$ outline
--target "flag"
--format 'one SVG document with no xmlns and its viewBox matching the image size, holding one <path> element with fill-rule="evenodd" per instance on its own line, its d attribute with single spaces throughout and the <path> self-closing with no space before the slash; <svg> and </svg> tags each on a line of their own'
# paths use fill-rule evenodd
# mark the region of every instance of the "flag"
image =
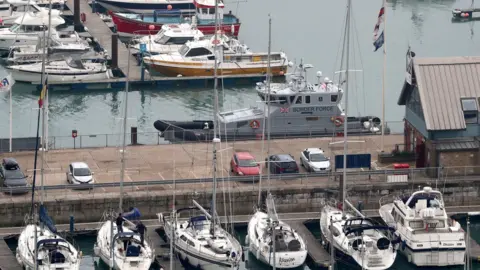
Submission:
<svg viewBox="0 0 480 270">
<path fill-rule="evenodd" d="M 10 91 L 12 87 L 15 83 L 14 79 L 12 78 L 11 74 L 8 74 L 6 77 L 1 80 L 0 88 L 0 92 L 6 92 Z"/>
<path fill-rule="evenodd" d="M 373 33 L 373 44 L 375 48 L 374 51 L 376 51 L 383 46 L 384 42 L 384 33 L 383 29 L 379 36 L 378 34 L 380 31 L 380 27 L 384 19 L 385 11 L 384 1 L 378 15 L 377 22 L 375 25 Z"/>
<path fill-rule="evenodd" d="M 43 106 L 43 102 L 47 91 L 48 80 L 48 77 L 47 77 L 41 91 L 40 96 L 38 101 L 39 107 L 40 108 L 44 107 Z"/>
<path fill-rule="evenodd" d="M 374 44 L 374 51 L 376 51 L 383 46 L 384 42 L 384 33 L 383 30 L 379 37 L 375 40 L 373 44 Z"/>
</svg>

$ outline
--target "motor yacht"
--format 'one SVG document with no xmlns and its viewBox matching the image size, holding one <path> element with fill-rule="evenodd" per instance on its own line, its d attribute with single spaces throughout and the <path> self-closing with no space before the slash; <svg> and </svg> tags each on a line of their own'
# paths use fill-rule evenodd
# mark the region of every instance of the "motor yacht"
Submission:
<svg viewBox="0 0 480 270">
<path fill-rule="evenodd" d="M 15 65 L 41 62 L 44 54 L 47 53 L 49 61 L 57 61 L 65 59 L 67 57 L 71 57 L 75 58 L 80 57 L 85 60 L 85 58 L 80 56 L 85 55 L 88 51 L 92 53 L 88 56 L 97 54 L 91 50 L 90 46 L 86 42 L 64 43 L 55 36 L 50 36 L 49 47 L 45 49 L 46 45 L 43 38 L 38 39 L 38 45 L 29 45 L 13 46 L 11 47 L 9 56 L 6 60 L 9 65 Z M 104 58 L 104 55 L 98 54 L 99 57 Z"/>
<path fill-rule="evenodd" d="M 47 27 L 49 19 L 48 13 L 39 12 L 34 14 L 28 13 L 21 17 L 16 19 L 15 23 L 9 28 L 0 29 L 0 50 L 7 51 L 9 50 L 11 46 L 28 45 L 36 45 L 40 36 L 44 36 L 47 31 Z M 78 42 L 80 39 L 78 35 L 74 32 L 66 36 L 61 32 L 55 30 L 56 27 L 65 23 L 65 20 L 59 16 L 51 16 L 51 35 L 55 35 L 63 41 L 68 42 Z"/>
<path fill-rule="evenodd" d="M 49 10 L 44 7 L 40 7 L 36 2 L 31 0 L 27 1 L 16 1 L 12 0 L 7 2 L 9 4 L 7 9 L 0 9 L 0 17 L 2 21 L 2 26 L 10 26 L 14 24 L 17 18 L 20 18 L 27 13 L 32 14 L 42 13 L 48 16 Z M 63 14 L 60 10 L 52 9 L 52 16 L 59 16 Z"/>
<path fill-rule="evenodd" d="M 260 74 L 266 73 L 268 53 L 254 53 L 250 51 L 246 45 L 242 44 L 235 39 L 229 39 L 225 37 L 217 40 L 214 35 L 210 39 L 194 41 L 189 41 L 180 48 L 178 52 L 143 57 L 143 60 L 149 67 L 162 74 L 168 76 L 213 76 L 215 59 L 214 46 L 218 46 L 219 59 L 218 68 L 218 75 L 225 75 Z M 270 57 L 271 61 L 271 73 L 275 76 L 286 74 L 288 61 L 284 52 L 273 52 Z M 234 53 L 229 53 L 230 49 Z"/>
<path fill-rule="evenodd" d="M 144 53 L 152 55 L 172 53 L 176 52 L 187 42 L 202 39 L 204 36 L 202 32 L 197 29 L 194 25 L 183 23 L 185 24 L 169 24 L 163 25 L 161 31 L 154 35 L 143 36 L 132 40 L 133 46 L 130 47 L 133 54 L 138 54 L 141 50 L 142 45 L 145 49 Z"/>
<path fill-rule="evenodd" d="M 380 215 L 385 222 L 396 229 L 396 234 L 401 238 L 400 251 L 404 254 L 408 261 L 417 266 L 444 266 L 465 265 L 466 248 L 465 233 L 462 229 L 459 223 L 454 221 L 449 218 L 446 212 L 442 193 L 427 186 L 422 189 L 406 195 L 398 196 L 386 196 L 381 198 L 379 211 Z"/>
<path fill-rule="evenodd" d="M 48 81 L 99 81 L 113 77 L 111 70 L 107 68 L 105 63 L 88 62 L 84 60 L 70 58 L 60 61 L 50 61 L 45 64 L 45 71 L 48 76 Z M 13 77 L 16 81 L 32 83 L 37 83 L 41 81 L 42 68 L 42 64 L 40 61 L 39 63 L 7 66 L 6 68 L 11 72 Z"/>
<path fill-rule="evenodd" d="M 249 222 L 248 227 L 248 234 L 246 237 L 246 244 L 249 247 L 249 251 L 259 260 L 270 266 L 282 269 L 289 269 L 298 267 L 304 264 L 307 256 L 307 251 L 305 243 L 303 239 L 296 231 L 283 221 L 279 220 L 276 212 L 272 195 L 269 194 L 266 201 L 267 205 L 267 213 L 257 210 Z M 273 248 L 272 241 L 275 241 L 275 248 Z"/>
</svg>

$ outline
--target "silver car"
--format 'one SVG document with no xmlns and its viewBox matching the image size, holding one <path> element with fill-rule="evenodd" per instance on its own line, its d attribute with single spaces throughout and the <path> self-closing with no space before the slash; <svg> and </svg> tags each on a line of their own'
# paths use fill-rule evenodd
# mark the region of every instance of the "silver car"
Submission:
<svg viewBox="0 0 480 270">
<path fill-rule="evenodd" d="M 69 169 L 67 173 L 66 172 L 67 181 L 68 183 L 73 184 L 85 185 L 86 184 L 93 184 L 94 182 L 93 172 L 90 169 L 86 163 L 82 162 L 74 162 L 69 165 Z"/>
</svg>

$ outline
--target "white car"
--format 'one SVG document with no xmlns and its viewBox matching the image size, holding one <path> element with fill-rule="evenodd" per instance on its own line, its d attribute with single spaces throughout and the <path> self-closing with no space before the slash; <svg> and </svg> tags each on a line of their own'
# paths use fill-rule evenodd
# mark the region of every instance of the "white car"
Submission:
<svg viewBox="0 0 480 270">
<path fill-rule="evenodd" d="M 330 158 L 326 157 L 324 153 L 324 151 L 319 148 L 308 148 L 301 152 L 300 159 L 300 164 L 304 167 L 305 167 L 307 171 L 314 172 L 330 171 L 331 167 Z"/>
<path fill-rule="evenodd" d="M 66 174 L 67 178 L 67 182 L 73 184 L 93 184 L 94 182 L 93 173 L 85 162 L 74 162 L 69 165 L 69 169 L 67 173 Z"/>
</svg>

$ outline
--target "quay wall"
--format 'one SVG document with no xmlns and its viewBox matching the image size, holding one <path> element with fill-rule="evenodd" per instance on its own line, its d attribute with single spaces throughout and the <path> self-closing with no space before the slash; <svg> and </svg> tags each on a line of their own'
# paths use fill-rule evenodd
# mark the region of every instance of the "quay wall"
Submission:
<svg viewBox="0 0 480 270">
<path fill-rule="evenodd" d="M 48 197 L 44 203 L 55 223 L 60 224 L 69 223 L 70 216 L 74 216 L 75 222 L 101 222 L 104 211 L 109 209 L 118 210 L 119 200 L 118 194 L 110 193 L 82 194 L 78 193 L 62 197 Z M 307 187 L 298 185 L 273 185 L 270 190 L 275 197 L 277 212 L 311 212 L 320 211 L 325 202 L 337 198 L 339 188 L 338 181 L 329 180 L 328 184 L 324 182 Z M 386 195 L 401 194 L 407 194 L 426 185 L 436 187 L 435 180 L 420 181 L 401 183 L 367 183 L 363 184 L 357 183 L 348 188 L 349 199 L 355 206 L 361 200 L 365 209 L 378 209 L 380 198 Z M 171 211 L 173 199 L 173 192 L 165 190 L 139 191 L 126 192 L 123 201 L 123 208 L 136 207 L 141 211 L 143 218 L 148 219 L 156 218 L 157 213 Z M 444 198 L 446 206 L 464 206 L 480 204 L 480 191 L 479 187 L 480 179 L 468 181 L 464 180 L 449 181 L 444 185 L 443 181 L 438 181 L 438 188 L 444 192 Z M 242 215 L 251 214 L 258 200 L 258 188 L 244 186 L 236 188 L 225 194 L 226 201 L 231 203 L 233 215 Z M 0 205 L 0 223 L 0 227 L 20 226 L 24 224 L 25 216 L 30 210 L 30 200 L 20 198 Z M 211 193 L 205 192 L 194 192 L 186 189 L 176 191 L 176 207 L 179 208 L 192 206 L 193 199 L 205 206 L 210 206 Z M 220 191 L 217 195 L 217 212 L 223 216 L 225 207 L 229 213 L 230 205 L 224 203 L 224 194 Z"/>
</svg>

